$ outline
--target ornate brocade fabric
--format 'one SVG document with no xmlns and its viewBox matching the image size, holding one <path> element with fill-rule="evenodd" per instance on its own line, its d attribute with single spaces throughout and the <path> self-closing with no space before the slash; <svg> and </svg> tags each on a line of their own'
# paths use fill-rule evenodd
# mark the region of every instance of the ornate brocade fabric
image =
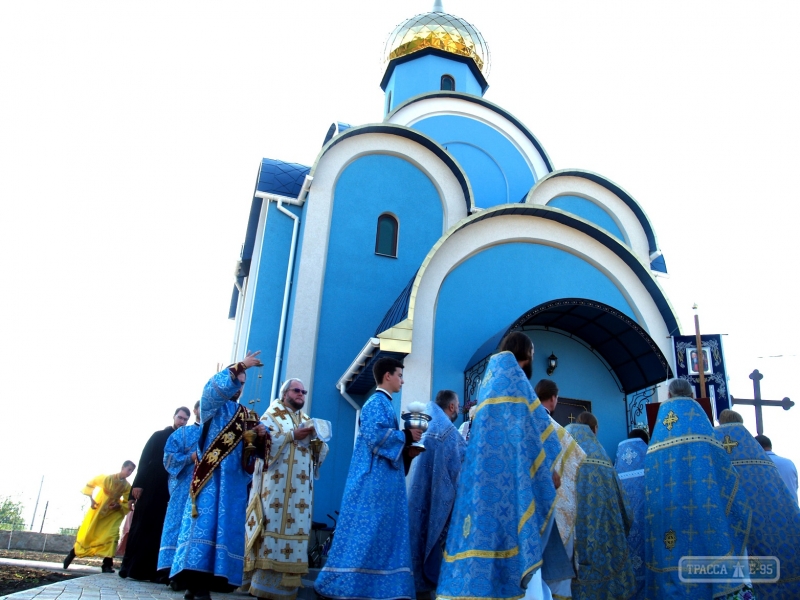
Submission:
<svg viewBox="0 0 800 600">
<path fill-rule="evenodd" d="M 315 465 L 309 444 L 311 436 L 297 442 L 292 439 L 292 431 L 312 420 L 305 413 L 293 411 L 275 399 L 261 418 L 272 438 L 271 450 L 266 467 L 262 458 L 256 461 L 246 520 L 247 554 L 245 564 L 245 572 L 257 569 L 278 571 L 282 573 L 303 574 L 308 572 L 307 555 L 308 536 L 310 532 L 313 491 L 313 476 Z M 324 460 L 328 446 L 323 443 L 317 466 Z"/>
<path fill-rule="evenodd" d="M 733 423 L 716 427 L 713 433 L 724 449 L 740 476 L 742 494 L 753 513 L 751 536 L 748 551 L 749 556 L 776 556 L 780 561 L 780 580 L 775 583 L 754 584 L 754 590 L 759 600 L 779 600 L 791 598 L 800 598 L 800 509 L 786 488 L 775 465 L 743 424 Z"/>
<path fill-rule="evenodd" d="M 555 458 L 560 451 L 560 445 L 545 410 L 546 425 L 536 414 L 537 408 L 544 409 L 536 398 L 528 380 L 511 352 L 502 352 L 491 357 L 481 387 L 446 543 L 446 549 L 437 591 L 438 599 L 515 599 L 524 597 L 523 580 L 542 566 L 542 538 L 555 508 L 556 493 L 551 474 L 552 461 L 548 459 L 547 446 L 555 447 Z"/>
</svg>

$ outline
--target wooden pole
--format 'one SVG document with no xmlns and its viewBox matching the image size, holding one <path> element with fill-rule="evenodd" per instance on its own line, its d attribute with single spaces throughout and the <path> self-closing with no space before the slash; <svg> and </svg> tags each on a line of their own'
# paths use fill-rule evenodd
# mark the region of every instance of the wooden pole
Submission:
<svg viewBox="0 0 800 600">
<path fill-rule="evenodd" d="M 702 344 L 698 314 L 695 312 L 694 318 L 696 334 L 696 342 L 698 357 L 698 365 L 699 377 L 700 393 L 699 398 L 706 398 L 706 392 L 705 377 L 704 373 L 705 369 L 705 360 L 702 348 Z"/>
</svg>

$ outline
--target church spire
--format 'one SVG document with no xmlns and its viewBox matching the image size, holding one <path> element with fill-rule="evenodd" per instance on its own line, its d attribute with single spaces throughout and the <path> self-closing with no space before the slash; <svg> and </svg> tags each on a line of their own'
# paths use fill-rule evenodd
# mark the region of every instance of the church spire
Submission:
<svg viewBox="0 0 800 600">
<path fill-rule="evenodd" d="M 443 8 L 442 0 L 434 0 L 434 2 L 432 12 L 438 12 L 443 13 L 445 12 Z"/>
</svg>

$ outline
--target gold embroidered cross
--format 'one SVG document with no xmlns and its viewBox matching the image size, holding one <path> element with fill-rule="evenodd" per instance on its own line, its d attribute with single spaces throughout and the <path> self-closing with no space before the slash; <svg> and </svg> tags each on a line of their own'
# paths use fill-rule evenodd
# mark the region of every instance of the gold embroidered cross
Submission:
<svg viewBox="0 0 800 600">
<path fill-rule="evenodd" d="M 289 542 L 288 544 L 288 541 L 284 549 L 279 552 L 284 555 L 287 560 L 289 556 L 293 553 L 292 547 L 291 549 Z"/>
<path fill-rule="evenodd" d="M 725 435 L 722 446 L 724 447 L 728 454 L 732 453 L 733 449 L 739 445 L 739 442 L 732 439 L 729 435 Z"/>
<path fill-rule="evenodd" d="M 669 456 L 669 458 L 665 460 L 664 461 L 664 462 L 670 470 L 671 469 L 673 468 L 673 465 L 675 461 L 675 458 L 671 456 Z"/>
<path fill-rule="evenodd" d="M 301 481 L 301 483 L 305 484 L 310 478 L 303 469 L 300 474 L 296 477 Z"/>
<path fill-rule="evenodd" d="M 664 484 L 665 489 L 666 488 L 669 488 L 671 494 L 674 486 L 676 485 L 673 479 L 669 479 L 671 480 L 669 482 Z"/>
<path fill-rule="evenodd" d="M 286 523 L 290 526 L 294 524 L 296 521 L 293 517 L 292 515 L 287 515 Z"/>
<path fill-rule="evenodd" d="M 299 509 L 302 515 L 303 513 L 304 515 L 304 510 L 310 508 L 310 505 L 306 503 L 304 499 L 301 499 L 300 503 L 296 504 L 295 503 L 295 507 Z"/>
<path fill-rule="evenodd" d="M 690 473 L 688 479 L 683 483 L 688 486 L 690 493 L 693 491 L 693 486 L 696 482 Z"/>
<path fill-rule="evenodd" d="M 280 471 L 276 470 L 270 479 L 271 479 L 277 484 L 281 481 L 279 480 L 285 476 L 280 472 Z"/>
<path fill-rule="evenodd" d="M 711 503 L 710 498 L 707 498 L 707 502 L 702 506 L 709 512 L 712 508 L 716 508 L 718 506 L 715 504 Z"/>
<path fill-rule="evenodd" d="M 279 502 L 277 498 L 269 505 L 269 507 L 274 509 L 276 514 L 277 514 L 282 507 L 283 507 L 282 503 Z"/>
<path fill-rule="evenodd" d="M 647 521 L 648 519 L 648 523 L 651 523 L 655 515 L 651 512 L 650 508 L 648 506 L 648 513 L 646 516 Z"/>
<path fill-rule="evenodd" d="M 298 446 L 298 449 L 304 457 L 306 456 L 308 452 L 308 448 L 307 448 L 303 446 Z"/>
<path fill-rule="evenodd" d="M 284 418 L 288 416 L 289 416 L 289 412 L 284 408 L 280 407 L 278 407 L 273 411 L 273 415 L 278 418 Z"/>
<path fill-rule="evenodd" d="M 667 415 L 667 416 L 662 422 L 670 432 L 672 430 L 673 426 L 679 419 L 671 409 Z"/>
<path fill-rule="evenodd" d="M 710 472 L 706 478 L 701 480 L 702 481 L 707 484 L 709 490 L 713 487 L 714 481 Z"/>
<path fill-rule="evenodd" d="M 272 553 L 272 550 L 270 548 L 266 548 L 265 546 L 263 553 L 264 556 L 267 557 Z"/>
<path fill-rule="evenodd" d="M 671 529 L 665 533 L 664 538 L 664 543 L 667 550 L 671 552 L 674 548 L 677 541 L 677 537 L 674 531 Z"/>
<path fill-rule="evenodd" d="M 693 460 L 697 458 L 696 456 L 691 453 L 691 450 L 689 450 L 686 456 L 681 459 L 685 461 L 688 463 L 688 466 L 690 470 L 692 465 Z"/>
<path fill-rule="evenodd" d="M 248 526 L 251 528 L 253 528 L 256 524 L 256 522 L 252 514 L 248 522 Z"/>
</svg>

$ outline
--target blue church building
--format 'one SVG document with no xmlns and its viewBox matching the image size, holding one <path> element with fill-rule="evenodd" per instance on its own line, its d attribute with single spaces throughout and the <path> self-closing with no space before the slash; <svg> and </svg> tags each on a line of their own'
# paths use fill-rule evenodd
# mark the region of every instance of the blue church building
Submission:
<svg viewBox="0 0 800 600">
<path fill-rule="evenodd" d="M 229 314 L 236 321 L 232 360 L 240 360 L 247 350 L 261 350 L 263 363 L 256 384 L 252 375 L 241 401 L 263 414 L 284 378 L 300 378 L 308 389 L 307 412 L 333 423 L 334 438 L 316 490 L 315 507 L 318 516 L 338 510 L 349 466 L 360 408 L 374 389 L 371 366 L 381 356 L 399 357 L 405 364 L 405 387 L 395 400 L 397 412 L 411 401 L 429 402 L 441 388 L 458 391 L 462 404 L 474 401 L 485 364 L 507 331 L 521 330 L 531 337 L 535 350 L 533 383 L 546 376 L 560 385 L 560 419 L 567 422 L 583 409 L 590 409 L 600 421 L 599 439 L 611 455 L 629 430 L 644 420 L 643 407 L 648 398 L 659 399 L 676 366 L 670 336 L 678 334 L 678 320 L 657 280 L 667 269 L 652 225 L 639 202 L 617 184 L 596 173 L 574 168 L 556 169 L 541 143 L 514 115 L 484 99 L 490 67 L 489 48 L 476 27 L 444 11 L 438 0 L 433 11 L 410 18 L 392 32 L 385 48 L 386 69 L 380 85 L 385 92 L 383 121 L 364 125 L 332 124 L 311 166 L 264 158 L 260 165 Z"/>
</svg>

